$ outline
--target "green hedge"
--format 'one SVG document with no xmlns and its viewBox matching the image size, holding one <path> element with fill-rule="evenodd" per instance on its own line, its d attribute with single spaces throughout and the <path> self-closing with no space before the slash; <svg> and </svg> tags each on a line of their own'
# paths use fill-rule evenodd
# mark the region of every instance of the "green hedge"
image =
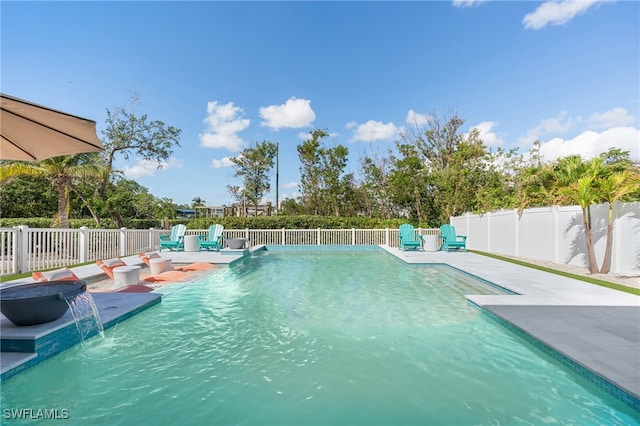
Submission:
<svg viewBox="0 0 640 426">
<path fill-rule="evenodd" d="M 2 218 L 0 221 L 0 227 L 7 228 L 23 225 L 29 226 L 31 228 L 54 228 L 54 220 L 50 218 Z M 85 227 L 89 228 L 112 229 L 116 228 L 113 219 L 101 219 L 101 225 L 98 227 L 93 219 L 70 219 L 69 224 L 70 228 L 76 228 Z M 147 229 L 160 226 L 161 221 L 157 220 L 143 219 L 123 219 L 124 227 L 131 229 Z"/>
<path fill-rule="evenodd" d="M 411 222 L 406 219 L 387 219 L 356 217 L 307 216 L 292 216 L 278 215 L 276 216 L 208 218 L 201 218 L 189 220 L 181 219 L 173 219 L 168 221 L 170 226 L 181 223 L 187 225 L 189 229 L 206 229 L 210 226 L 217 223 L 221 224 L 227 229 L 349 229 L 353 228 L 360 229 L 374 229 L 397 228 L 403 223 Z M 34 228 L 54 228 L 54 219 L 46 218 L 5 218 L 0 220 L 0 228 L 10 228 L 15 226 L 24 225 Z M 162 226 L 162 220 L 138 219 L 123 219 L 124 226 L 129 229 L 147 229 Z M 83 226 L 90 228 L 98 228 L 92 219 L 69 219 L 70 228 L 79 228 Z M 114 229 L 115 225 L 112 219 L 102 219 L 100 229 Z M 427 228 L 429 224 L 412 222 L 413 226 Z"/>
<path fill-rule="evenodd" d="M 206 229 L 213 224 L 219 223 L 228 229 L 319 229 L 372 229 L 397 228 L 403 223 L 407 223 L 407 219 L 387 219 L 356 217 L 342 217 L 320 216 L 304 215 L 306 216 L 292 216 L 279 215 L 275 216 L 207 218 L 200 218 L 192 220 L 187 224 L 188 228 L 193 229 Z M 414 226 L 428 227 L 426 224 L 413 223 Z"/>
</svg>

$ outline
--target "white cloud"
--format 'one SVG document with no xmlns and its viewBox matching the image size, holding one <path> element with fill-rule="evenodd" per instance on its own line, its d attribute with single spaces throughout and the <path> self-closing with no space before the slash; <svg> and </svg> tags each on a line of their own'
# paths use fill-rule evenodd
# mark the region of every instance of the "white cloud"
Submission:
<svg viewBox="0 0 640 426">
<path fill-rule="evenodd" d="M 605 2 L 612 0 L 565 0 L 559 1 L 555 0 L 553 1 L 548 1 L 542 4 L 533 12 L 526 15 L 523 20 L 524 28 L 529 29 L 537 30 L 549 25 L 563 25 L 578 15 L 583 13 L 593 6 Z"/>
<path fill-rule="evenodd" d="M 291 199 L 296 200 L 300 198 L 302 194 L 300 192 L 296 191 L 292 192 L 294 193 L 288 194 L 280 194 L 280 200 L 281 202 L 287 200 L 287 199 Z"/>
<path fill-rule="evenodd" d="M 286 189 L 298 188 L 298 183 L 296 182 L 289 182 L 281 185 L 281 188 Z"/>
<path fill-rule="evenodd" d="M 351 122 L 346 125 L 346 129 L 353 129 L 353 133 L 350 141 L 354 142 L 361 141 L 367 142 L 382 141 L 391 141 L 398 135 L 399 129 L 391 122 L 385 124 L 378 121 L 370 120 L 363 124 L 358 124 L 354 122 Z"/>
<path fill-rule="evenodd" d="M 297 136 L 297 138 L 303 141 L 306 141 L 311 138 L 311 132 L 299 132 Z M 335 132 L 328 132 L 328 137 L 335 138 L 339 136 L 339 133 Z"/>
<path fill-rule="evenodd" d="M 579 117 L 575 119 L 570 117 L 568 119 L 566 111 L 562 111 L 555 117 L 543 119 L 540 122 L 536 127 L 529 130 L 527 135 L 519 138 L 518 143 L 522 146 L 528 146 L 532 145 L 534 141 L 539 140 L 542 136 L 550 134 L 563 134 L 569 131 L 577 121 L 583 120 Z"/>
<path fill-rule="evenodd" d="M 640 161 L 640 130 L 633 127 L 614 127 L 599 133 L 591 130 L 586 131 L 571 139 L 554 138 L 546 142 L 541 142 L 541 152 L 545 161 L 552 161 L 558 158 L 576 154 L 581 155 L 584 159 L 588 159 L 607 151 L 610 147 L 615 147 L 625 151 L 629 151 L 631 159 L 635 161 Z"/>
<path fill-rule="evenodd" d="M 206 133 L 199 135 L 201 146 L 211 148 L 224 148 L 231 152 L 240 151 L 244 144 L 242 139 L 237 135 L 249 126 L 251 120 L 243 118 L 244 112 L 241 107 L 237 107 L 231 102 L 220 106 L 216 101 L 207 103 L 207 116 L 204 121 L 207 125 Z"/>
<path fill-rule="evenodd" d="M 453 0 L 453 6 L 456 7 L 461 8 L 472 7 L 477 6 L 489 0 Z"/>
<path fill-rule="evenodd" d="M 417 113 L 413 110 L 409 110 L 407 116 L 406 122 L 409 124 L 418 128 L 420 128 L 426 125 L 432 117 L 429 115 L 421 114 Z"/>
<path fill-rule="evenodd" d="M 292 97 L 282 105 L 273 105 L 259 108 L 259 116 L 264 120 L 260 125 L 276 130 L 283 128 L 299 128 L 311 126 L 316 116 L 310 105 L 310 100 L 303 99 L 299 99 Z"/>
<path fill-rule="evenodd" d="M 472 127 L 478 129 L 481 138 L 484 142 L 486 146 L 491 147 L 498 147 L 504 145 L 504 140 L 495 133 L 493 129 L 496 125 L 496 123 L 491 121 L 484 121 Z"/>
<path fill-rule="evenodd" d="M 594 113 L 588 118 L 589 128 L 594 129 L 604 129 L 612 127 L 619 127 L 634 124 L 635 118 L 623 108 L 618 107 L 603 113 Z"/>
<path fill-rule="evenodd" d="M 224 157 L 220 159 L 215 159 L 211 160 L 210 168 L 221 168 L 230 167 L 234 165 L 234 164 L 230 159 L 230 157 Z"/>
<path fill-rule="evenodd" d="M 158 162 L 147 160 L 140 160 L 135 164 L 131 166 L 127 165 L 123 167 L 123 172 L 126 177 L 130 179 L 146 176 L 154 176 L 157 170 L 179 169 L 183 167 L 184 162 L 173 157 L 171 157 L 168 162 L 161 163 L 162 168 L 158 169 Z"/>
</svg>

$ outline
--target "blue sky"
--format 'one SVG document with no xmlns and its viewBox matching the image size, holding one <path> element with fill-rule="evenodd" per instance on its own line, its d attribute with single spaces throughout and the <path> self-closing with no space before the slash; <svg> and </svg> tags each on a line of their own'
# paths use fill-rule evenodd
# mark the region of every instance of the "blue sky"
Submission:
<svg viewBox="0 0 640 426">
<path fill-rule="evenodd" d="M 232 203 L 225 185 L 237 184 L 227 158 L 237 155 L 242 148 L 264 140 L 280 143 L 280 197 L 292 197 L 298 193 L 299 165 L 296 147 L 312 129 L 321 128 L 331 133 L 326 145 L 344 144 L 350 151 L 348 170 L 358 176 L 359 157 L 392 149 L 399 133 L 432 114 L 446 117 L 453 110 L 465 119 L 464 132 L 477 126 L 487 146 L 528 150 L 535 139 L 541 140 L 546 160 L 577 153 L 589 158 L 614 146 L 631 151 L 633 159 L 640 160 L 640 3 L 635 1 L 584 1 L 524 2 L 487 1 L 357 2 L 16 2 L 3 0 L 1 4 L 1 92 L 95 120 L 99 136 L 105 127 L 106 110 L 128 105 L 131 92 L 136 92 L 142 101 L 134 106 L 137 112 L 181 129 L 181 145 L 162 169 L 134 158 L 116 164 L 155 195 L 190 204 L 195 196 L 204 199 L 209 206 Z M 275 178 L 269 199 L 275 201 Z"/>
</svg>

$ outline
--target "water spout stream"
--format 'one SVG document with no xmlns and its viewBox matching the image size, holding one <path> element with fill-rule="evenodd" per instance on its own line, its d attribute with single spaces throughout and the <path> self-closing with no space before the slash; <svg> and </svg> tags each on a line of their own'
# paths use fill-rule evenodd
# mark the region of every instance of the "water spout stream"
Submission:
<svg viewBox="0 0 640 426">
<path fill-rule="evenodd" d="M 96 334 L 104 335 L 103 322 L 98 309 L 93 298 L 89 292 L 85 291 L 81 293 L 65 299 L 74 318 L 82 343 L 86 339 Z"/>
</svg>

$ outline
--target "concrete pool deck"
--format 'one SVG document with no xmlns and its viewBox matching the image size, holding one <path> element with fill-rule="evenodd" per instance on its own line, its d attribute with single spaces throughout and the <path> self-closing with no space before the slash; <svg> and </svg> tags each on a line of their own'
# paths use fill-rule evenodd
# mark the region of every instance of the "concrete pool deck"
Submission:
<svg viewBox="0 0 640 426">
<path fill-rule="evenodd" d="M 627 293 L 468 252 L 443 252 L 403 251 L 383 245 L 384 250 L 409 264 L 445 264 L 517 293 L 516 295 L 468 295 L 468 300 L 552 349 L 568 359 L 630 395 L 625 401 L 640 410 L 640 297 Z M 619 395 L 624 400 L 626 395 Z"/>
</svg>

